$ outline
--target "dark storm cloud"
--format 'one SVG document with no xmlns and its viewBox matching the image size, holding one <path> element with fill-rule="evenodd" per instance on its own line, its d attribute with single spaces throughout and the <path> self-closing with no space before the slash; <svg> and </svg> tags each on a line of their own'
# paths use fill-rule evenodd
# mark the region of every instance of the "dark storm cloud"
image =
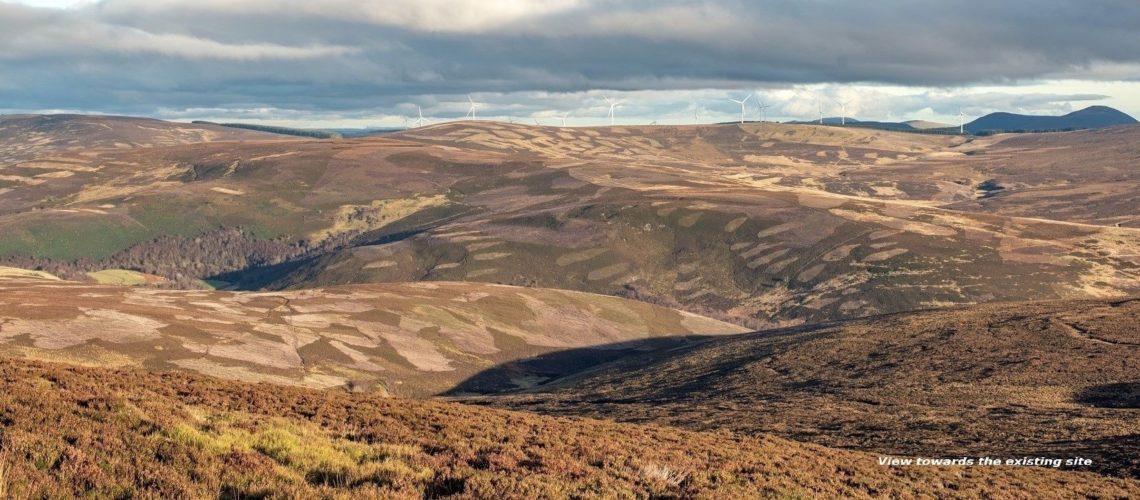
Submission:
<svg viewBox="0 0 1140 500">
<path fill-rule="evenodd" d="M 941 86 L 1008 82 L 1039 78 L 1126 79 L 1140 78 L 1140 3 L 1133 1 L 1022 0 L 992 1 L 737 1 L 555 0 L 551 1 L 489 0 L 288 1 L 284 0 L 109 0 L 61 11 L 0 3 L 0 109 L 81 109 L 144 114 L 158 109 L 270 107 L 297 110 L 328 111 L 391 107 L 419 96 L 490 92 L 729 88 L 773 84 L 828 82 L 871 82 L 906 85 Z"/>
</svg>

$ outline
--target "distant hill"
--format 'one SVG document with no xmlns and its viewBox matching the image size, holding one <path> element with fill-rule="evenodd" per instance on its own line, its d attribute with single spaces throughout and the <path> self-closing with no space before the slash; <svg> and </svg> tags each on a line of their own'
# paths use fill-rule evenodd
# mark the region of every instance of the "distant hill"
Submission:
<svg viewBox="0 0 1140 500">
<path fill-rule="evenodd" d="M 81 115 L 69 114 L 37 115 L 0 115 L 0 168 L 9 168 L 16 163 L 49 157 L 66 152 L 76 152 L 107 148 L 125 150 L 136 148 L 163 147 L 226 141 L 252 141 L 274 139 L 272 135 L 261 132 L 231 128 L 209 123 L 178 123 L 148 118 L 104 115 Z M 2 175 L 14 175 L 9 169 Z"/>
<path fill-rule="evenodd" d="M 929 129 L 952 128 L 954 125 L 924 120 L 910 120 L 903 123 L 913 128 L 923 130 Z"/>
<path fill-rule="evenodd" d="M 1058 131 L 1069 130 L 1099 128 L 1140 123 L 1132 117 L 1114 108 L 1103 106 L 1093 106 L 1061 116 L 1047 116 L 1025 115 L 1003 112 L 991 113 L 966 124 L 965 129 L 972 134 L 1003 132 Z"/>
<path fill-rule="evenodd" d="M 890 122 L 862 121 L 851 117 L 845 118 L 838 116 L 826 117 L 822 118 L 822 124 L 827 125 L 846 125 L 850 126 L 863 125 L 882 125 L 887 128 L 904 130 L 914 128 L 904 123 Z M 787 123 L 798 124 L 805 124 L 809 125 L 814 124 L 821 124 L 820 118 L 806 121 L 792 121 Z"/>
<path fill-rule="evenodd" d="M 1061 116 L 1024 115 L 1005 112 L 991 113 L 964 125 L 965 131 L 972 134 L 988 134 L 1004 132 L 1043 132 L 1101 128 L 1105 127 L 1140 123 L 1128 114 L 1107 106 L 1093 106 Z M 949 134 L 958 133 L 958 126 L 920 120 L 900 122 L 865 121 L 852 118 L 826 117 L 822 119 L 822 125 L 843 125 L 849 127 L 858 127 L 911 132 Z M 819 120 L 787 122 L 794 124 L 820 124 Z"/>
<path fill-rule="evenodd" d="M 367 137 L 386 134 L 394 133 L 406 130 L 406 128 L 341 128 L 325 129 L 329 132 L 338 133 L 345 138 L 352 138 Z"/>
<path fill-rule="evenodd" d="M 918 133 L 945 134 L 955 134 L 959 132 L 957 127 L 931 122 L 920 121 L 898 122 L 876 121 L 866 121 L 848 117 L 844 119 L 840 117 L 824 117 L 821 122 L 824 125 L 854 127 L 907 132 Z M 811 121 L 793 121 L 788 123 L 792 124 L 819 125 L 821 120 L 813 120 Z"/>
<path fill-rule="evenodd" d="M 303 129 L 275 126 L 237 123 L 216 123 L 205 121 L 194 121 L 193 124 L 205 124 L 218 125 L 224 127 L 243 129 L 285 135 L 323 139 L 336 139 L 343 138 L 342 134 L 334 131 L 311 129 Z"/>
</svg>

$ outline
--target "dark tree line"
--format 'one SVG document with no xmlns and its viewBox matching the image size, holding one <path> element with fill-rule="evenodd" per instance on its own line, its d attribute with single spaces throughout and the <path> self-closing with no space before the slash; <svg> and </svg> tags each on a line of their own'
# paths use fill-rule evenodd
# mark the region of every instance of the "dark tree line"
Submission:
<svg viewBox="0 0 1140 500">
<path fill-rule="evenodd" d="M 316 243 L 310 241 L 285 238 L 260 239 L 244 228 L 224 227 L 193 237 L 162 236 L 146 242 L 136 244 L 105 259 L 97 260 L 85 258 L 71 261 L 22 256 L 11 256 L 0 259 L 0 265 L 45 271 L 64 279 L 82 281 L 88 279 L 85 273 L 106 269 L 125 269 L 160 276 L 171 281 L 166 286 L 173 288 L 201 288 L 200 280 L 223 274 L 271 266 L 324 253 L 347 245 L 354 235 L 344 235 Z"/>
</svg>

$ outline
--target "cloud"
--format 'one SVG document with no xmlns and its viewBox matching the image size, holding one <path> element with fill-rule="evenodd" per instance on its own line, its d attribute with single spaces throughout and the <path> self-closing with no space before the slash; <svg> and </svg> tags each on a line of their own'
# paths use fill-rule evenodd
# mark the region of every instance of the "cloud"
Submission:
<svg viewBox="0 0 1140 500">
<path fill-rule="evenodd" d="M 483 33 L 515 25 L 523 26 L 527 22 L 584 7 L 591 3 L 584 0 L 390 0 L 383 1 L 337 0 L 324 0 L 317 2 L 309 0 L 199 0 L 191 2 L 184 0 L 104 0 L 98 7 L 99 15 L 117 18 L 169 18 L 189 15 L 220 16 L 238 16 L 317 19 L 343 21 L 399 28 L 413 31 L 448 33 Z"/>
<path fill-rule="evenodd" d="M 199 59 L 217 59 L 246 61 L 256 59 L 302 59 L 334 57 L 358 52 L 357 48 L 342 46 L 316 44 L 298 47 L 267 43 L 226 43 L 192 35 L 173 33 L 153 33 L 130 26 L 118 26 L 83 18 L 76 12 L 67 11 L 43 12 L 38 9 L 23 9 L 0 6 L 0 60 L 33 60 L 48 57 L 67 58 L 146 54 L 164 57 Z"/>
<path fill-rule="evenodd" d="M 0 2 L 0 101 L 12 109 L 62 108 L 151 114 L 160 109 L 275 109 L 321 114 L 392 109 L 402 103 L 446 100 L 472 92 L 518 99 L 538 93 L 575 96 L 599 89 L 664 96 L 711 89 L 809 89 L 820 84 L 862 86 L 850 105 L 861 112 L 903 111 L 875 96 L 877 86 L 912 87 L 915 98 L 931 100 L 917 109 L 943 109 L 937 89 L 993 85 L 1012 86 L 1044 80 L 1140 81 L 1140 3 L 1128 0 L 1019 0 L 991 1 L 881 0 L 874 2 L 704 0 L 322 0 L 106 0 L 59 9 Z M 769 111 L 797 115 L 816 106 L 801 96 Z M 678 99 L 645 106 L 645 114 L 677 112 Z M 1026 109 L 1059 109 L 1067 103 L 1020 104 Z M 1099 92 L 1037 92 L 1077 97 Z"/>
</svg>

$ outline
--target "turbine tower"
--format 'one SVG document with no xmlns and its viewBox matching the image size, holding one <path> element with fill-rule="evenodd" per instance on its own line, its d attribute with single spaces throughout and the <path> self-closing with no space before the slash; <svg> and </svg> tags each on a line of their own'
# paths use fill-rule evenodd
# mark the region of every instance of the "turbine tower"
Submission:
<svg viewBox="0 0 1140 500">
<path fill-rule="evenodd" d="M 560 118 L 561 118 L 561 125 L 564 129 L 567 126 L 566 123 L 567 118 L 572 114 L 568 112 L 563 114 Z"/>
<path fill-rule="evenodd" d="M 772 106 L 765 104 L 762 100 L 757 103 L 759 104 L 758 108 L 760 113 L 760 121 L 762 124 L 765 120 L 765 110 Z"/>
<path fill-rule="evenodd" d="M 474 120 L 475 118 L 476 107 L 482 104 L 475 102 L 470 94 L 468 94 L 467 98 L 470 104 L 470 106 L 466 118 Z"/>
<path fill-rule="evenodd" d="M 425 120 L 422 113 L 422 109 L 421 107 L 417 105 L 418 117 L 418 118 L 415 123 L 415 127 L 422 127 L 424 124 Z"/>
<path fill-rule="evenodd" d="M 603 98 L 609 105 L 609 113 L 610 125 L 613 126 L 614 124 L 614 119 L 615 115 L 614 114 L 615 108 L 621 104 L 621 102 L 611 100 L 608 96 L 603 96 Z"/>
<path fill-rule="evenodd" d="M 818 116 L 818 120 L 820 125 L 823 125 L 824 121 L 824 115 L 823 110 L 822 101 L 817 99 Z"/>
<path fill-rule="evenodd" d="M 846 109 L 848 102 L 847 100 L 842 100 L 844 101 L 839 101 L 839 102 L 841 109 L 841 125 L 845 125 Z"/>
<path fill-rule="evenodd" d="M 961 107 L 960 106 L 958 116 L 960 123 L 960 134 L 964 134 L 964 125 L 965 115 Z"/>
<path fill-rule="evenodd" d="M 744 100 L 728 99 L 734 102 L 740 104 L 741 110 L 741 117 L 740 122 L 742 125 L 745 121 L 745 110 L 746 102 L 753 96 L 750 94 L 743 99 Z"/>
</svg>

